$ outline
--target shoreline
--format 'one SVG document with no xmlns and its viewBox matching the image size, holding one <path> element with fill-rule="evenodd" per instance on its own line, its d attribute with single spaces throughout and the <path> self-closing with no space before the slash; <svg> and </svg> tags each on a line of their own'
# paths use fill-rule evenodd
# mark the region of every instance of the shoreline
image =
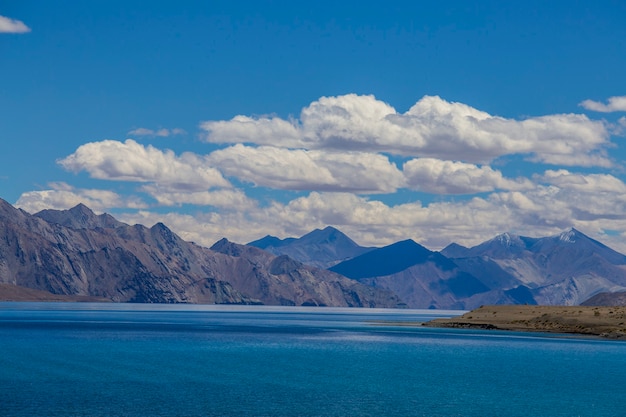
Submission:
<svg viewBox="0 0 626 417">
<path fill-rule="evenodd" d="M 448 319 L 435 319 L 421 324 L 427 327 L 450 328 L 458 328 L 511 331 L 556 333 L 585 336 L 593 336 L 615 340 L 626 340 L 626 306 L 613 307 L 575 306 L 502 305 L 494 305 L 490 306 L 483 306 L 466 313 L 461 316 Z"/>
<path fill-rule="evenodd" d="M 113 302 L 106 298 L 94 296 L 66 295 L 53 294 L 46 291 L 28 288 L 6 283 L 0 283 L 0 302 L 109 302 Z"/>
</svg>

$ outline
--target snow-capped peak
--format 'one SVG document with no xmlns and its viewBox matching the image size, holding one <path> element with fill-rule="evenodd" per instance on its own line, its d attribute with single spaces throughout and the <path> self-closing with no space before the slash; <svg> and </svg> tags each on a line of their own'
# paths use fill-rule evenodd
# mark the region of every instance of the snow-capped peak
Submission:
<svg viewBox="0 0 626 417">
<path fill-rule="evenodd" d="M 512 238 L 510 234 L 506 232 L 496 236 L 497 241 L 503 245 L 506 246 L 511 246 L 512 242 Z"/>
<path fill-rule="evenodd" d="M 569 230 L 564 232 L 559 235 L 559 239 L 561 242 L 568 243 L 574 243 L 576 242 L 577 232 L 573 227 Z"/>
</svg>

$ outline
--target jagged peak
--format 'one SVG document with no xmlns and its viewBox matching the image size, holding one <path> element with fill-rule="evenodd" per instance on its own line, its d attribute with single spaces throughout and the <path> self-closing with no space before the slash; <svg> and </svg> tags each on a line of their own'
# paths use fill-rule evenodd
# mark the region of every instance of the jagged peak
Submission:
<svg viewBox="0 0 626 417">
<path fill-rule="evenodd" d="M 235 243 L 229 241 L 227 238 L 223 237 L 223 238 L 219 240 L 210 247 L 210 250 L 221 253 L 237 257 L 243 253 L 242 246 Z"/>
<path fill-rule="evenodd" d="M 506 247 L 510 247 L 517 246 L 520 242 L 520 236 L 516 235 L 509 232 L 505 232 L 495 236 L 495 237 L 485 242 L 485 244 L 496 243 L 502 246 Z"/>
<path fill-rule="evenodd" d="M 12 205 L 5 200 L 0 198 L 0 212 L 15 212 L 17 209 Z"/>
<path fill-rule="evenodd" d="M 181 239 L 175 233 L 162 222 L 158 222 L 150 228 L 150 232 L 153 236 L 157 236 L 171 242 L 175 242 Z"/>
<path fill-rule="evenodd" d="M 336 242 L 343 242 L 349 244 L 353 246 L 358 246 L 352 239 L 339 230 L 331 226 L 328 226 L 323 229 L 316 229 L 295 240 L 300 244 L 308 244 L 313 243 L 326 244 Z"/>
<path fill-rule="evenodd" d="M 220 248 L 224 247 L 231 244 L 231 243 L 226 237 L 222 237 L 222 238 L 213 244 L 210 249 L 212 250 L 216 250 Z"/>
<path fill-rule="evenodd" d="M 151 229 L 155 230 L 159 230 L 170 231 L 171 233 L 171 229 L 169 229 L 165 224 L 161 222 L 156 222 L 151 228 Z"/>
<path fill-rule="evenodd" d="M 509 233 L 507 231 L 496 236 L 494 239 L 495 240 L 502 244 L 506 246 L 511 246 L 513 242 L 514 237 Z"/>
<path fill-rule="evenodd" d="M 445 256 L 450 258 L 463 257 L 471 250 L 467 247 L 454 242 L 452 242 L 440 251 L 441 254 Z"/>
<path fill-rule="evenodd" d="M 510 232 L 506 232 L 497 235 L 494 237 L 469 249 L 467 252 L 463 251 L 463 256 L 478 256 L 487 255 L 507 258 L 515 254 L 528 249 L 533 242 L 533 239 L 514 234 Z"/>
<path fill-rule="evenodd" d="M 391 244 L 386 246 L 389 247 L 421 247 L 423 246 L 416 242 L 412 239 L 406 239 Z"/>
<path fill-rule="evenodd" d="M 572 227 L 558 235 L 559 242 L 560 241 L 566 243 L 574 243 L 579 239 L 585 235 L 576 229 Z"/>
<path fill-rule="evenodd" d="M 317 228 L 310 232 L 302 236 L 301 239 L 306 239 L 306 238 L 323 236 L 340 235 L 344 235 L 342 232 L 335 228 L 331 226 L 328 226 L 323 229 L 319 229 Z"/>
<path fill-rule="evenodd" d="M 80 203 L 75 206 L 67 210 L 45 209 L 33 215 L 51 223 L 58 224 L 67 227 L 78 229 L 91 229 L 99 227 L 106 228 L 115 228 L 125 224 L 118 221 L 110 215 L 105 213 L 97 216 L 91 209 L 82 203 Z"/>
<path fill-rule="evenodd" d="M 69 209 L 68 211 L 72 213 L 81 212 L 79 213 L 84 213 L 86 214 L 95 216 L 95 213 L 88 207 L 84 204 L 80 203 L 75 206 Z"/>
<path fill-rule="evenodd" d="M 260 239 L 249 242 L 245 245 L 254 246 L 263 249 L 270 247 L 282 246 L 282 245 L 291 240 L 296 240 L 293 238 L 288 238 L 284 240 L 272 235 L 268 234 Z"/>
</svg>

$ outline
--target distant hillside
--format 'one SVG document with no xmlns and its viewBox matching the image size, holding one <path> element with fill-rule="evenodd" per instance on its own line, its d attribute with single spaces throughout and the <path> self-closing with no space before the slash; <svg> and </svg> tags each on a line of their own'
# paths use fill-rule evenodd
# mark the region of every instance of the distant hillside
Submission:
<svg viewBox="0 0 626 417">
<path fill-rule="evenodd" d="M 276 237 L 268 235 L 261 239 L 248 243 L 248 245 L 257 247 L 276 255 L 286 255 L 303 263 L 321 268 L 327 268 L 336 264 L 344 260 L 349 259 L 367 252 L 372 248 L 361 247 L 347 236 L 338 230 L 329 226 L 322 230 L 317 229 L 299 238 L 289 238 L 282 240 Z"/>
<path fill-rule="evenodd" d="M 558 235 L 541 238 L 531 238 L 505 233 L 472 248 L 461 248 L 457 245 L 452 245 L 442 250 L 442 254 L 450 257 L 463 269 L 478 276 L 485 284 L 493 288 L 499 286 L 503 288 L 517 286 L 530 294 L 535 303 L 549 305 L 576 305 L 601 292 L 610 292 L 626 290 L 626 257 L 575 229 L 570 229 Z"/>
<path fill-rule="evenodd" d="M 382 248 L 378 248 L 329 268 L 332 271 L 336 272 L 353 279 L 359 279 L 389 275 L 399 272 L 408 268 L 413 265 L 423 263 L 435 256 L 435 253 L 418 244 L 412 240 L 405 240 Z M 453 267 L 444 259 L 439 259 L 442 263 L 442 267 Z"/>
<path fill-rule="evenodd" d="M 570 229 L 556 236 L 541 238 L 532 238 L 505 233 L 469 249 L 457 244 L 451 244 L 439 253 L 433 252 L 410 240 L 400 242 L 372 251 L 335 265 L 329 269 L 369 285 L 394 291 L 410 308 L 450 308 L 471 309 L 488 304 L 523 304 L 572 305 L 579 304 L 598 293 L 626 290 L 626 257 L 575 229 Z"/>
<path fill-rule="evenodd" d="M 329 269 L 366 284 L 392 291 L 399 295 L 409 308 L 465 308 L 464 299 L 491 290 L 475 277 L 461 270 L 454 262 L 437 252 L 433 252 L 411 240 L 405 240 L 382 248 L 376 249 L 335 266 Z"/>
</svg>

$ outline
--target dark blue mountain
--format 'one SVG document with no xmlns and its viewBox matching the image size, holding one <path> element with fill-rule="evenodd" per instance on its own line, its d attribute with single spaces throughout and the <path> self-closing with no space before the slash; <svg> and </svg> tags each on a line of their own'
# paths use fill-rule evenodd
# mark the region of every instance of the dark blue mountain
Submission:
<svg viewBox="0 0 626 417">
<path fill-rule="evenodd" d="M 470 273 L 462 270 L 451 260 L 438 252 L 431 251 L 423 246 L 411 240 L 406 240 L 378 249 L 341 263 L 329 269 L 345 276 L 375 287 L 396 292 L 409 308 L 466 308 L 466 300 L 484 293 L 488 293 L 491 289 Z"/>
<path fill-rule="evenodd" d="M 261 249 L 265 249 L 269 247 L 273 247 L 276 248 L 287 245 L 292 242 L 298 240 L 294 238 L 281 239 L 277 237 L 269 235 L 267 235 L 260 239 L 247 243 L 247 245 L 256 247 Z"/>
<path fill-rule="evenodd" d="M 414 265 L 431 261 L 435 263 L 443 269 L 451 269 L 455 267 L 454 263 L 439 253 L 431 251 L 423 246 L 411 240 L 405 240 L 369 252 L 331 267 L 330 270 L 336 272 L 353 279 L 361 279 L 395 274 L 408 268 Z"/>
</svg>

